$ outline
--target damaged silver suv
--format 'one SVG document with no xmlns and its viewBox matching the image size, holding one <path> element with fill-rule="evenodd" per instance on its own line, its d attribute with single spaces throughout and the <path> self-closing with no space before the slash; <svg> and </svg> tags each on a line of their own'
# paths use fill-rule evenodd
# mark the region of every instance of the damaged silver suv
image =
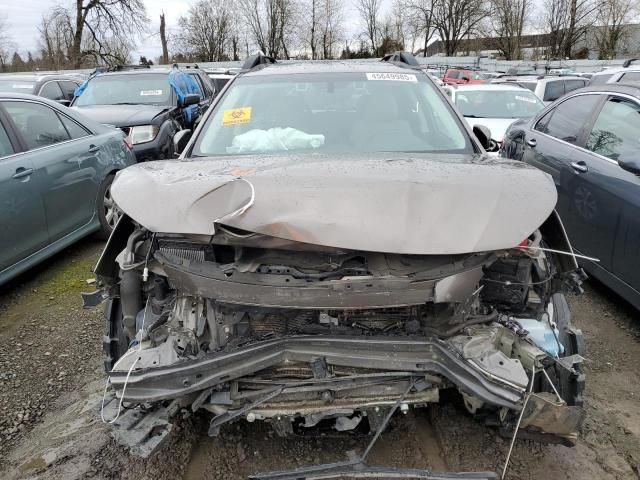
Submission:
<svg viewBox="0 0 640 480">
<path fill-rule="evenodd" d="M 267 421 L 282 436 L 329 420 L 340 431 L 362 424 L 376 431 L 392 409 L 419 408 L 437 401 L 444 390 L 457 390 L 471 414 L 510 433 L 519 427 L 531 438 L 573 444 L 583 417 L 582 336 L 572 325 L 563 290 L 579 290 L 583 277 L 554 206 L 557 198 L 552 177 L 523 163 L 487 157 L 478 138 L 491 138 L 481 126 L 473 134 L 442 92 L 425 73 L 401 62 L 272 64 L 260 58 L 234 78 L 203 119 L 178 159 L 137 164 L 117 174 L 111 194 L 125 214 L 115 229 L 95 270 L 106 299 L 105 367 L 117 398 L 132 407 L 117 423 L 129 433 L 120 437 L 142 454 L 150 454 L 170 428 L 171 416 L 181 408 L 211 411 L 210 435 L 216 435 L 221 425 L 232 420 Z M 175 142 L 183 142 L 190 132 L 181 132 Z"/>
</svg>

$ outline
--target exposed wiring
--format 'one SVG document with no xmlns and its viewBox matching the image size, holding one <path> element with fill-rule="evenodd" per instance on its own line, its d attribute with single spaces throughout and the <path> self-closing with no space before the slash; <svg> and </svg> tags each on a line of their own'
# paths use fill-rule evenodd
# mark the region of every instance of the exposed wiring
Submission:
<svg viewBox="0 0 640 480">
<path fill-rule="evenodd" d="M 498 283 L 506 285 L 532 286 L 536 285 L 545 284 L 552 280 L 553 276 L 554 275 L 550 275 L 550 276 L 543 280 L 535 282 L 514 282 L 507 280 L 506 281 L 486 278 L 481 279 L 484 282 L 489 282 Z"/>
<path fill-rule="evenodd" d="M 594 258 L 595 257 L 590 257 L 572 252 L 565 251 L 554 249 L 543 247 L 527 246 L 522 247 L 516 247 L 522 249 L 538 250 L 542 251 L 549 252 L 571 256 L 575 258 L 580 258 L 588 260 L 595 262 L 600 262 L 600 259 Z"/>
<path fill-rule="evenodd" d="M 551 386 L 554 392 L 558 398 L 561 403 L 566 403 L 562 398 L 556 388 L 551 379 L 544 368 L 543 367 L 542 371 L 547 380 Z"/>
<path fill-rule="evenodd" d="M 521 411 L 517 422 L 514 431 L 503 470 L 502 474 L 501 479 L 504 480 L 507 470 L 517 435 L 526 407 L 531 396 L 536 373 L 535 368 L 535 364 L 532 367 L 532 374 L 528 392 L 525 397 Z"/>
<path fill-rule="evenodd" d="M 108 378 L 104 389 L 101 410 L 101 419 L 103 423 L 109 424 L 113 424 L 119 417 L 121 412 L 122 406 L 124 399 L 126 388 L 130 375 L 133 369 L 140 358 L 141 357 L 136 357 L 129 369 L 123 386 L 123 390 L 120 399 L 115 417 L 110 420 L 106 420 L 104 416 L 104 408 L 107 390 L 110 383 L 110 379 Z"/>
</svg>

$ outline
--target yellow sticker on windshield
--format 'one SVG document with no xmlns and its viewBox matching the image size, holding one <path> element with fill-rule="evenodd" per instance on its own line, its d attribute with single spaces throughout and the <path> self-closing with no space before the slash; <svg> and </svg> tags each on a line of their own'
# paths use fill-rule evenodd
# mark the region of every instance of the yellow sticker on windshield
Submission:
<svg viewBox="0 0 640 480">
<path fill-rule="evenodd" d="M 252 107 L 243 107 L 239 108 L 224 110 L 223 112 L 222 126 L 234 125 L 247 123 L 251 120 Z"/>
</svg>

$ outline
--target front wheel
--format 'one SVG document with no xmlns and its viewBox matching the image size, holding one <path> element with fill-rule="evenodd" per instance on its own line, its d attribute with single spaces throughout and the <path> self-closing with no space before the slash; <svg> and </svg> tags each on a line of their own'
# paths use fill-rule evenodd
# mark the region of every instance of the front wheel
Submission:
<svg viewBox="0 0 640 480">
<path fill-rule="evenodd" d="M 109 174 L 104 180 L 99 191 L 97 203 L 98 216 L 100 223 L 100 229 L 98 233 L 98 236 L 103 239 L 107 239 L 115 227 L 122 214 L 121 210 L 116 205 L 111 194 L 111 186 L 115 177 L 115 174 Z"/>
</svg>

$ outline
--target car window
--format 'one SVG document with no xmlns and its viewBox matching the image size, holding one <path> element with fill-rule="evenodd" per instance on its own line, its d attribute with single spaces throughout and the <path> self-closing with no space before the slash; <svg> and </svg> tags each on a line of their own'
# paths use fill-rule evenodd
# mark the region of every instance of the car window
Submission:
<svg viewBox="0 0 640 480">
<path fill-rule="evenodd" d="M 30 150 L 47 146 L 70 139 L 69 135 L 55 112 L 50 108 L 41 104 L 30 102 L 24 102 L 13 101 L 2 103 L 14 124 L 26 143 L 28 149 Z"/>
<path fill-rule="evenodd" d="M 550 102 L 554 101 L 561 97 L 564 93 L 564 82 L 560 80 L 558 81 L 554 81 L 548 82 L 546 86 L 543 100 Z"/>
<path fill-rule="evenodd" d="M 59 84 L 62 90 L 66 100 L 73 100 L 75 91 L 78 86 L 79 85 L 74 82 L 70 81 L 60 81 Z"/>
<path fill-rule="evenodd" d="M 64 115 L 58 115 L 70 136 L 72 140 L 73 139 L 82 138 L 91 134 L 86 129 Z"/>
<path fill-rule="evenodd" d="M 586 83 L 584 80 L 580 79 L 576 79 L 572 80 L 566 80 L 565 83 L 565 93 L 568 93 L 574 90 L 584 87 Z"/>
<path fill-rule="evenodd" d="M 627 72 L 622 75 L 618 81 L 619 82 L 639 82 L 640 80 L 640 72 Z"/>
<path fill-rule="evenodd" d="M 244 76 L 235 80 L 201 129 L 192 154 L 199 156 L 306 151 L 347 153 L 416 151 L 469 153 L 473 151 L 469 136 L 437 87 L 422 74 L 412 73 L 313 73 L 292 75 Z"/>
<path fill-rule="evenodd" d="M 544 108 L 544 104 L 540 101 L 538 97 L 528 90 L 523 89 L 513 90 L 462 90 L 462 88 L 457 91 L 455 102 L 460 111 L 465 117 L 488 118 L 530 118 Z"/>
<path fill-rule="evenodd" d="M 197 79 L 199 82 L 204 93 L 205 98 L 209 98 L 213 96 L 213 88 L 211 83 L 208 77 L 203 76 L 199 75 L 196 75 Z"/>
<path fill-rule="evenodd" d="M 607 83 L 607 82 L 613 75 L 613 73 L 608 74 L 594 75 L 590 80 L 589 85 L 601 85 Z"/>
<path fill-rule="evenodd" d="M 537 123 L 535 129 L 559 139 L 570 143 L 577 144 L 586 118 L 588 118 L 600 99 L 600 95 L 578 95 L 563 102 L 550 112 Z"/>
<path fill-rule="evenodd" d="M 53 100 L 62 100 L 65 98 L 61 89 L 56 81 L 49 81 L 43 85 L 40 91 L 39 95 L 45 98 Z"/>
<path fill-rule="evenodd" d="M 0 81 L 0 92 L 19 93 L 23 93 L 32 94 L 35 87 L 35 82 L 27 80 L 14 79 L 10 78 L 2 78 Z"/>
<path fill-rule="evenodd" d="M 146 73 L 135 74 L 123 73 L 121 74 L 108 74 L 96 76 L 89 81 L 83 93 L 76 100 L 73 106 L 102 105 L 137 104 L 169 105 L 173 99 L 167 73 L 152 74 Z"/>
<path fill-rule="evenodd" d="M 613 97 L 606 102 L 596 120 L 589 135 L 585 148 L 601 155 L 615 160 L 637 158 L 640 150 L 640 106 L 635 102 L 621 98 Z"/>
<path fill-rule="evenodd" d="M 461 74 L 462 72 L 455 70 L 449 70 L 446 75 L 447 77 L 448 78 L 457 79 L 461 77 Z"/>
<path fill-rule="evenodd" d="M 13 148 L 8 135 L 5 129 L 1 123 L 0 125 L 0 158 L 13 154 L 14 152 Z"/>
</svg>

